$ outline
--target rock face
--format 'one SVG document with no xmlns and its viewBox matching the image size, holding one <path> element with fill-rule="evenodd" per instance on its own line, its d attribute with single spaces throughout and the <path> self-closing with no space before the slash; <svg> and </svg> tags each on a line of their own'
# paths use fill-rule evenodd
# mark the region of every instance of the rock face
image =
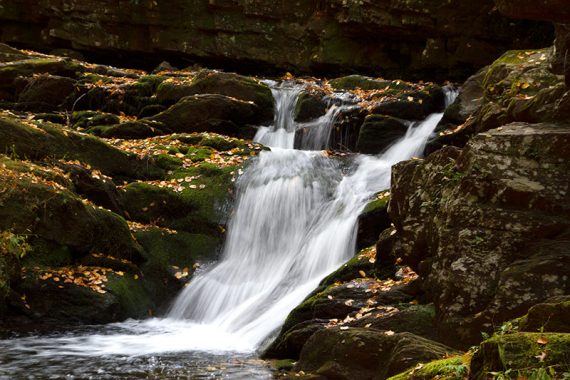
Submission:
<svg viewBox="0 0 570 380">
<path fill-rule="evenodd" d="M 5 0 L 0 11 L 0 40 L 38 48 L 53 47 L 70 47 L 86 52 L 113 55 L 118 53 L 172 55 L 176 54 L 206 61 L 238 65 L 251 65 L 316 72 L 337 72 L 342 71 L 381 72 L 395 75 L 426 75 L 447 79 L 454 75 L 463 76 L 475 68 L 489 63 L 506 49 L 544 46 L 552 42 L 551 26 L 537 22 L 511 21 L 493 9 L 493 1 L 474 2 L 455 0 L 445 2 L 401 1 L 320 1 L 300 0 L 294 3 L 269 1 L 221 0 L 195 0 L 190 2 L 138 1 L 121 1 L 119 5 L 114 1 L 104 0 L 81 2 L 50 0 L 44 2 Z"/>
<path fill-rule="evenodd" d="M 394 254 L 418 270 L 426 280 L 426 290 L 433 296 L 436 307 L 438 328 L 450 342 L 476 343 L 480 331 L 490 330 L 492 325 L 523 313 L 529 307 L 549 297 L 566 294 L 570 291 L 570 194 L 568 173 L 570 130 L 566 125 L 514 123 L 475 136 L 461 153 L 453 148 L 447 148 L 433 154 L 424 161 L 410 161 L 396 165 L 393 171 L 390 214 L 398 232 L 398 240 L 394 246 Z"/>
<path fill-rule="evenodd" d="M 441 358 L 447 354 L 455 353 L 453 349 L 409 333 L 397 333 L 365 328 L 332 328 L 319 331 L 312 335 L 302 350 L 299 361 L 293 370 L 309 371 L 327 378 L 343 380 L 358 379 L 385 379 L 390 376 L 397 374 L 423 361 L 428 361 Z"/>
</svg>

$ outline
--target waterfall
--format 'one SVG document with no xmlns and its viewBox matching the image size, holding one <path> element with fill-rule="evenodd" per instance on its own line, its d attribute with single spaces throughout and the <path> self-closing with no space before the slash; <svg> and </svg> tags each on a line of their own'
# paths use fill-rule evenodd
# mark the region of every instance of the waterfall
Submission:
<svg viewBox="0 0 570 380">
<path fill-rule="evenodd" d="M 344 177 L 338 162 L 327 157 L 320 151 L 293 150 L 295 131 L 301 127 L 318 129 L 315 133 L 308 132 L 303 147 L 316 147 L 327 143 L 324 139 L 331 127 L 340 107 L 332 106 L 327 113 L 316 122 L 297 125 L 293 119 L 296 99 L 303 88 L 286 84 L 273 89 L 277 112 L 273 126 L 260 129 L 255 139 L 271 147 L 271 151 L 261 153 L 257 161 L 248 168 L 238 184 L 238 196 L 235 215 L 229 225 L 227 241 L 219 264 L 211 270 L 196 277 L 178 298 L 168 317 L 178 319 L 188 319 L 211 326 L 234 335 L 254 348 L 283 323 L 289 311 L 302 301 L 309 292 L 316 287 L 321 279 L 353 255 L 355 243 L 354 232 L 357 218 L 372 194 L 389 187 L 391 165 L 400 161 L 422 153 L 426 142 L 443 115 L 434 113 L 423 122 L 412 124 L 405 135 L 383 154 L 375 157 L 361 155 L 354 163 L 356 168 L 351 175 Z"/>
<path fill-rule="evenodd" d="M 342 106 L 331 106 L 326 114 L 314 122 L 301 124 L 294 122 L 293 115 L 297 99 L 303 88 L 286 82 L 280 85 L 273 84 L 277 112 L 272 127 L 261 127 L 255 139 L 271 148 L 252 161 L 238 182 L 235 212 L 228 226 L 228 235 L 219 263 L 196 275 L 178 297 L 166 318 L 124 322 L 110 325 L 99 334 L 52 338 L 23 338 L 13 342 L 15 349 L 41 356 L 53 352 L 65 355 L 97 356 L 102 355 L 140 355 L 192 351 L 227 351 L 254 352 L 263 341 L 280 327 L 290 311 L 304 299 L 328 273 L 337 268 L 354 254 L 356 220 L 373 194 L 390 186 L 390 166 L 400 161 L 422 154 L 425 144 L 442 117 L 442 113 L 430 115 L 425 121 L 411 124 L 406 134 L 382 154 L 375 156 L 356 155 L 349 163 L 330 158 L 322 151 L 293 149 L 296 131 L 303 127 L 308 130 L 301 144 L 303 149 L 320 149 L 326 146 L 330 130 Z M 447 90 L 448 104 L 453 101 L 455 93 Z"/>
</svg>

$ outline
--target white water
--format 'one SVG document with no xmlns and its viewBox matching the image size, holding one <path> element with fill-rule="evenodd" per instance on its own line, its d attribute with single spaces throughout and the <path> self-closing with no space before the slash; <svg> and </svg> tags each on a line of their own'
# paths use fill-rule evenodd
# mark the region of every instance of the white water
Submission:
<svg viewBox="0 0 570 380">
<path fill-rule="evenodd" d="M 227 240 L 220 262 L 210 270 L 196 276 L 178 297 L 167 318 L 119 323 L 99 334 L 53 338 L 27 338 L 11 341 L 12 348 L 26 352 L 28 346 L 39 356 L 58 354 L 87 356 L 114 355 L 134 356 L 172 352 L 198 351 L 221 352 L 225 351 L 252 352 L 283 323 L 289 311 L 301 302 L 318 284 L 321 279 L 354 255 L 356 222 L 359 214 L 373 194 L 389 187 L 391 165 L 421 154 L 427 141 L 443 114 L 433 114 L 423 122 L 412 124 L 406 135 L 385 152 L 377 156 L 356 156 L 349 175 L 344 175 L 337 160 L 329 159 L 323 152 L 292 149 L 297 128 L 318 128 L 316 133 L 308 133 L 304 145 L 308 147 L 322 147 L 328 138 L 328 132 L 339 109 L 333 107 L 317 122 L 297 125 L 292 119 L 296 98 L 302 89 L 295 85 L 274 90 L 278 112 L 273 127 L 261 128 L 255 139 L 273 148 L 270 152 L 262 152 L 257 160 L 248 167 L 238 184 L 238 196 L 235 214 L 229 224 Z M 450 92 L 448 102 L 453 100 Z"/>
</svg>

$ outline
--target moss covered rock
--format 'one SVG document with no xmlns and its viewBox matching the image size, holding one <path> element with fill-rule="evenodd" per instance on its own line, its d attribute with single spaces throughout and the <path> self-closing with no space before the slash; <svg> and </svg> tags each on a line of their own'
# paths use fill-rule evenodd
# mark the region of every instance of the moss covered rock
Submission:
<svg viewBox="0 0 570 380">
<path fill-rule="evenodd" d="M 271 91 L 267 85 L 255 79 L 232 73 L 202 70 L 189 81 L 177 81 L 174 79 L 162 82 L 157 89 L 157 97 L 160 102 L 168 104 L 172 104 L 178 102 L 181 98 L 192 95 L 203 94 L 217 94 L 255 103 L 258 107 L 259 111 L 259 123 L 267 122 L 273 120 L 273 97 Z"/>
<path fill-rule="evenodd" d="M 259 108 L 254 103 L 240 100 L 222 95 L 194 95 L 183 98 L 167 110 L 156 115 L 150 119 L 163 123 L 170 131 L 179 133 L 184 132 L 202 132 L 206 131 L 220 133 L 230 136 L 243 137 L 247 136 L 252 137 L 255 132 L 254 128 L 249 127 L 250 124 L 257 124 L 261 121 L 259 118 Z"/>
<path fill-rule="evenodd" d="M 18 101 L 20 109 L 24 105 L 26 110 L 39 111 L 56 109 L 60 107 L 67 107 L 71 108 L 72 104 L 76 97 L 76 81 L 70 78 L 52 75 L 45 74 L 36 76 L 29 80 L 26 86 L 19 95 Z"/>
<path fill-rule="evenodd" d="M 542 333 L 513 333 L 515 334 L 497 335 L 483 342 L 471 361 L 471 370 L 470 379 L 486 379 L 490 376 L 497 376 L 503 373 L 503 376 L 526 377 L 561 378 L 564 373 L 570 372 L 570 334 Z"/>
<path fill-rule="evenodd" d="M 8 114 L 0 114 L 0 151 L 14 153 L 20 157 L 35 160 L 40 160 L 48 158 L 57 158 L 76 159 L 91 165 L 106 174 L 113 176 L 122 176 L 136 178 L 159 176 L 163 172 L 146 159 L 142 160 L 131 154 L 126 153 L 112 147 L 99 139 L 69 130 L 59 125 L 35 121 L 25 121 Z"/>
<path fill-rule="evenodd" d="M 92 252 L 105 252 L 119 257 L 140 261 L 141 248 L 134 240 L 125 221 L 119 216 L 107 210 L 94 207 L 85 203 L 68 188 L 52 179 L 54 175 L 38 167 L 15 166 L 6 161 L 1 171 L 2 176 L 0 201 L 1 205 L 1 228 L 6 230 L 10 229 L 17 233 L 29 233 L 71 248 L 79 256 Z"/>
<path fill-rule="evenodd" d="M 570 296 L 561 296 L 552 298 L 543 303 L 538 304 L 530 308 L 528 312 L 520 321 L 519 327 L 521 331 L 536 332 L 542 331 L 551 332 L 557 332 L 570 333 Z"/>
<path fill-rule="evenodd" d="M 326 378 L 345 379 L 385 379 L 415 365 L 420 362 L 436 359 L 455 352 L 450 348 L 437 343 L 408 333 L 395 333 L 373 329 L 359 328 L 344 328 L 340 327 L 321 330 L 312 335 L 304 346 L 299 360 L 293 369 L 297 371 L 313 372 Z"/>
<path fill-rule="evenodd" d="M 469 371 L 469 358 L 457 356 L 449 358 L 433 361 L 426 364 L 419 365 L 415 368 L 395 376 L 389 377 L 389 380 L 429 380 L 433 379 L 450 380 L 462 380 L 468 377 Z"/>
</svg>

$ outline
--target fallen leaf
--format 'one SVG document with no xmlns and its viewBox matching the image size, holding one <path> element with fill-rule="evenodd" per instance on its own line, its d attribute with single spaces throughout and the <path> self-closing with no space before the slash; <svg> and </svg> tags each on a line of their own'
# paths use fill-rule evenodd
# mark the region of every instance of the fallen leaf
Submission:
<svg viewBox="0 0 570 380">
<path fill-rule="evenodd" d="M 542 336 L 537 339 L 537 343 L 541 345 L 546 345 L 548 343 L 548 339 L 546 337 Z"/>
<path fill-rule="evenodd" d="M 541 362 L 543 362 L 545 360 L 547 353 L 543 351 L 538 355 L 534 357 L 536 358 Z"/>
</svg>

